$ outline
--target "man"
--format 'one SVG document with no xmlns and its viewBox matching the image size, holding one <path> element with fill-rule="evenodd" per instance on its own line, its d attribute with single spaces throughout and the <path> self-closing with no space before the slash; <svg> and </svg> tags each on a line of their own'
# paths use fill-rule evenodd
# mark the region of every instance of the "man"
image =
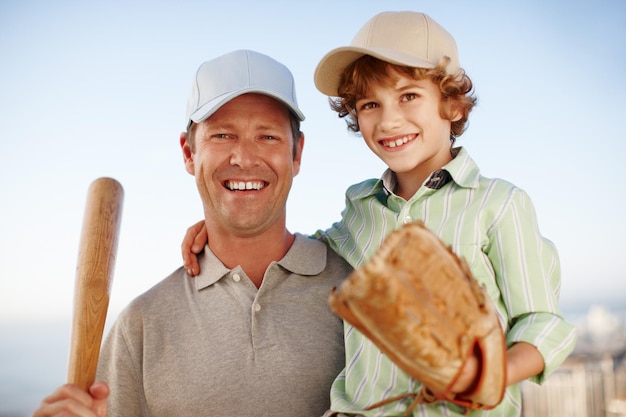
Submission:
<svg viewBox="0 0 626 417">
<path fill-rule="evenodd" d="M 203 204 L 209 242 L 200 260 L 201 274 L 192 278 L 181 268 L 133 301 L 122 313 L 107 336 L 101 352 L 98 379 L 109 383 L 95 383 L 89 395 L 70 385 L 62 386 L 43 402 L 33 416 L 73 415 L 83 416 L 121 416 L 224 416 L 228 415 L 321 416 L 329 406 L 329 386 L 344 364 L 342 321 L 328 309 L 327 300 L 331 287 L 338 285 L 350 271 L 350 267 L 323 243 L 286 230 L 286 202 L 293 178 L 299 172 L 304 140 L 299 126 L 304 117 L 297 105 L 292 75 L 284 65 L 253 51 L 236 51 L 202 64 L 196 73 L 187 109 L 188 127 L 179 137 L 187 172 L 194 175 Z"/>
</svg>

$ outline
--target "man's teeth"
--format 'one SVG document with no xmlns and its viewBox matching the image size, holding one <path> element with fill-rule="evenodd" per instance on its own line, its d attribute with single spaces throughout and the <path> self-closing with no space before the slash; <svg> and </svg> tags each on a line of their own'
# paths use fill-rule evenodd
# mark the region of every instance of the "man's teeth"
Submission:
<svg viewBox="0 0 626 417">
<path fill-rule="evenodd" d="M 392 148 L 403 145 L 404 144 L 410 141 L 410 136 L 404 136 L 406 137 L 395 139 L 397 140 L 390 141 L 386 140 L 382 142 L 383 146 L 391 147 Z"/>
<path fill-rule="evenodd" d="M 264 187 L 264 183 L 260 181 L 246 181 L 248 182 L 240 181 L 228 181 L 226 185 L 231 190 L 259 190 Z"/>
</svg>

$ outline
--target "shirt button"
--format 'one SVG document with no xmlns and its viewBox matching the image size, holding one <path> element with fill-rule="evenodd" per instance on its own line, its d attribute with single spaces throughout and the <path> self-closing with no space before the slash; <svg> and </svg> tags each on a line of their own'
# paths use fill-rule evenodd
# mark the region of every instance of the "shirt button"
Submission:
<svg viewBox="0 0 626 417">
<path fill-rule="evenodd" d="M 412 218 L 410 216 L 406 216 L 403 220 L 403 223 L 406 224 L 410 223 L 412 222 Z"/>
<path fill-rule="evenodd" d="M 257 313 L 258 312 L 261 310 L 261 306 L 259 304 L 255 304 L 254 309 Z"/>
<path fill-rule="evenodd" d="M 235 282 L 239 282 L 241 280 L 241 276 L 239 274 L 235 273 L 236 274 L 233 274 L 232 278 Z"/>
</svg>

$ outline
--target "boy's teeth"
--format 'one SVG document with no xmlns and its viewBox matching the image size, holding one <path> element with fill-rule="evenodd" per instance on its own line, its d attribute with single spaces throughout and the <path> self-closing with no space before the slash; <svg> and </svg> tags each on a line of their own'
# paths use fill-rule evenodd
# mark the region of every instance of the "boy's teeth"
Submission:
<svg viewBox="0 0 626 417">
<path fill-rule="evenodd" d="M 408 142 L 409 140 L 409 138 L 405 136 L 405 137 L 397 139 L 393 141 L 385 141 L 382 143 L 386 146 L 393 148 L 401 145 Z"/>
</svg>

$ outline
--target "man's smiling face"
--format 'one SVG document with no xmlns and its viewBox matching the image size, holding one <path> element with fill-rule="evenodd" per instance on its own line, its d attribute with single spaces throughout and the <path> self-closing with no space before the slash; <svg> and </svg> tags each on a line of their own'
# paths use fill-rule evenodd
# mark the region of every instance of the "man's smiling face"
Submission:
<svg viewBox="0 0 626 417">
<path fill-rule="evenodd" d="M 288 109 L 276 99 L 260 94 L 244 94 L 233 99 L 221 107 L 206 120 L 197 125 L 194 136 L 195 150 L 186 161 L 187 171 L 195 175 L 198 188 L 203 201 L 206 220 L 217 227 L 228 228 L 230 232 L 240 235 L 258 234 L 280 221 L 284 223 L 287 197 L 294 177 L 299 173 L 302 144 L 301 142 L 294 157 L 293 150 L 294 139 Z"/>
</svg>

